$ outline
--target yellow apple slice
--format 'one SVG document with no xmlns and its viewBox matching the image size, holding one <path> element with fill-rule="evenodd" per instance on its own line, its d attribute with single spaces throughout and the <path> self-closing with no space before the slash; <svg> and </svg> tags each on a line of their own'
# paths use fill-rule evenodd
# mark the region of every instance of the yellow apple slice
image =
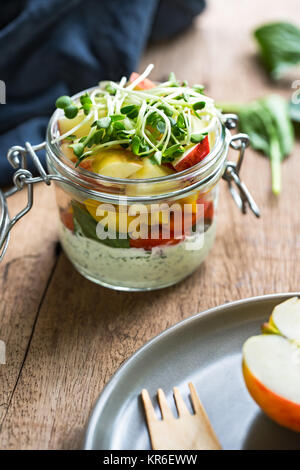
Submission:
<svg viewBox="0 0 300 470">
<path fill-rule="evenodd" d="M 77 161 L 77 158 L 73 151 L 73 149 L 69 147 L 70 143 L 68 142 L 63 142 L 60 147 L 62 152 L 66 158 L 67 157 L 70 161 L 74 162 Z"/>
<path fill-rule="evenodd" d="M 293 297 L 275 307 L 270 318 L 270 323 L 276 327 L 280 334 L 290 339 L 300 341 L 300 301 L 297 297 Z"/>
<path fill-rule="evenodd" d="M 198 212 L 198 209 L 197 204 L 200 192 L 198 191 L 190 195 L 180 199 L 178 201 L 184 209 L 186 211 L 194 213 Z"/>
<path fill-rule="evenodd" d="M 115 228 L 118 232 L 127 233 L 129 225 L 135 218 L 134 216 L 129 216 L 127 212 L 120 210 L 120 206 L 113 206 L 110 211 L 107 206 L 103 206 L 103 213 L 97 213 L 98 208 L 101 209 L 101 202 L 96 200 L 88 199 L 84 201 L 85 207 L 93 218 L 98 222 L 102 223 L 102 225 L 107 226 L 112 228 L 112 231 Z"/>
<path fill-rule="evenodd" d="M 132 176 L 132 178 L 137 179 L 143 179 L 156 178 L 166 176 L 176 172 L 174 170 L 168 167 L 160 165 L 154 164 L 151 161 L 148 157 L 145 157 L 141 160 L 142 164 L 142 168 Z"/>
<path fill-rule="evenodd" d="M 93 163 L 93 171 L 101 175 L 106 176 L 120 178 L 128 178 L 142 168 L 143 166 L 142 162 L 139 160 L 132 154 L 123 150 L 108 150 L 103 153 L 102 158 L 97 158 Z"/>
<path fill-rule="evenodd" d="M 131 176 L 131 178 L 136 179 L 144 179 L 157 178 L 167 176 L 176 172 L 169 167 L 155 164 L 154 165 L 148 157 L 145 157 L 141 160 L 142 164 L 142 168 Z M 140 183 L 136 184 L 128 185 L 126 192 L 128 196 L 137 196 L 163 193 L 169 189 L 170 183 Z"/>
<path fill-rule="evenodd" d="M 62 135 L 68 132 L 84 120 L 86 117 L 82 111 L 80 111 L 76 117 L 72 119 L 67 119 L 66 117 L 62 117 L 58 119 L 58 128 L 61 135 Z M 87 136 L 91 128 L 91 124 L 92 124 L 94 120 L 94 116 L 93 115 L 80 127 L 73 133 L 79 138 L 86 136 Z"/>
<path fill-rule="evenodd" d="M 243 372 L 246 385 L 252 397 L 265 413 L 272 419 L 279 424 L 292 430 L 300 432 L 300 350 L 298 345 L 280 335 L 265 335 L 253 336 L 246 341 L 243 347 Z"/>
</svg>

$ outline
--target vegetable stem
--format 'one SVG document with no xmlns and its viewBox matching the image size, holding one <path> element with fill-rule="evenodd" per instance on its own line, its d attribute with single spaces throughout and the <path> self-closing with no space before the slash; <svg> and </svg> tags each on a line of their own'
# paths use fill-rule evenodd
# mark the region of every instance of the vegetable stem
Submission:
<svg viewBox="0 0 300 470">
<path fill-rule="evenodd" d="M 216 103 L 216 107 L 222 110 L 223 113 L 232 113 L 239 114 L 244 105 L 240 103 L 221 102 L 217 102 L 219 103 Z"/>
<path fill-rule="evenodd" d="M 281 153 L 278 141 L 273 139 L 271 142 L 270 149 L 271 170 L 272 184 L 272 190 L 273 194 L 278 195 L 281 193 L 282 186 L 281 175 Z"/>
<path fill-rule="evenodd" d="M 221 108 L 223 112 L 236 113 L 239 117 L 239 127 L 240 131 L 248 134 L 252 148 L 256 149 L 269 157 L 271 166 L 272 187 L 272 191 L 275 195 L 279 195 L 282 187 L 281 174 L 281 162 L 291 153 L 294 143 L 294 133 L 287 104 L 285 100 L 279 95 L 273 94 L 244 104 L 223 102 L 218 103 L 217 107 Z"/>
</svg>

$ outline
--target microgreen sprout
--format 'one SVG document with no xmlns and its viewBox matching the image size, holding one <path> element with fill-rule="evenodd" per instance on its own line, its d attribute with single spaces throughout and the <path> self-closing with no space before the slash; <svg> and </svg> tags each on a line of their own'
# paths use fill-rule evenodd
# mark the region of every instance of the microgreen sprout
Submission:
<svg viewBox="0 0 300 470">
<path fill-rule="evenodd" d="M 58 142 L 67 139 L 77 159 L 77 165 L 85 158 L 93 155 L 101 149 L 126 147 L 139 157 L 150 157 L 152 162 L 159 165 L 163 163 L 172 161 L 183 153 L 190 147 L 200 142 L 209 131 L 213 131 L 217 124 L 219 114 L 215 107 L 212 99 L 203 94 L 203 85 L 195 85 L 191 88 L 186 81 L 180 82 L 172 72 L 167 81 L 145 90 L 135 87 L 145 80 L 153 68 L 150 64 L 145 71 L 132 82 L 126 84 L 126 77 L 119 82 L 103 82 L 91 92 L 85 92 L 78 99 L 73 101 L 69 96 L 63 96 L 57 99 L 56 106 L 64 112 L 65 118 L 72 119 L 77 116 L 82 118 L 79 123 L 67 132 L 54 138 L 52 142 Z M 90 130 L 85 137 L 77 137 L 77 131 L 85 124 L 90 122 Z"/>
<path fill-rule="evenodd" d="M 191 142 L 196 143 L 198 143 L 202 141 L 207 134 L 207 133 L 202 134 L 204 133 L 199 134 L 199 133 L 197 134 L 192 134 L 191 137 Z"/>
<path fill-rule="evenodd" d="M 63 109 L 65 110 L 64 111 L 66 118 L 71 119 L 75 118 L 77 116 L 78 112 L 78 107 L 72 104 Z"/>
<path fill-rule="evenodd" d="M 57 99 L 55 104 L 57 108 L 64 109 L 73 103 L 70 97 L 68 96 L 62 96 Z"/>
</svg>

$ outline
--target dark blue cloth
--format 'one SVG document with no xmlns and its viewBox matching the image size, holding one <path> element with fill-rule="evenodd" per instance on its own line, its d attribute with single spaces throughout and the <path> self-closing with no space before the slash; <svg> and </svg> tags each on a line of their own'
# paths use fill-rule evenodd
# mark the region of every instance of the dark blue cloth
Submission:
<svg viewBox="0 0 300 470">
<path fill-rule="evenodd" d="M 143 49 L 149 40 L 159 40 L 168 38 L 188 27 L 195 16 L 201 12 L 205 4 L 205 0 L 12 0 L 1 3 L 0 26 L 0 79 L 6 83 L 6 104 L 0 104 L 0 187 L 10 183 L 13 171 L 6 160 L 6 152 L 11 145 L 23 145 L 27 140 L 34 144 L 42 142 L 45 138 L 45 129 L 50 116 L 54 109 L 54 103 L 57 97 L 63 94 L 70 95 L 96 84 L 99 80 L 106 79 L 118 80 L 123 75 L 127 76 L 136 68 Z"/>
</svg>

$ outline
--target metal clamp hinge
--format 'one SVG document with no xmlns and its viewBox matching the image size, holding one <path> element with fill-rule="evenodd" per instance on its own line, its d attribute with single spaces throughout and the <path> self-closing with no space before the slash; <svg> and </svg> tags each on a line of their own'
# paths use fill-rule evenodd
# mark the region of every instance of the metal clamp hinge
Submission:
<svg viewBox="0 0 300 470">
<path fill-rule="evenodd" d="M 239 133 L 231 137 L 230 143 L 230 147 L 240 152 L 239 154 L 237 162 L 227 162 L 224 174 L 223 175 L 223 179 L 227 181 L 230 192 L 235 202 L 242 212 L 243 214 L 247 214 L 247 207 L 254 213 L 256 217 L 260 217 L 260 211 L 246 185 L 241 180 L 239 174 L 244 158 L 246 148 L 249 146 L 250 140 L 247 134 Z M 232 129 L 236 127 L 238 120 L 237 116 L 229 114 L 224 116 L 225 120 L 225 124 L 228 129 Z"/>
<path fill-rule="evenodd" d="M 44 181 L 46 184 L 50 184 L 49 178 L 35 152 L 44 148 L 45 147 L 45 143 L 32 147 L 29 143 L 25 143 L 25 148 L 20 146 L 15 146 L 9 149 L 7 156 L 7 158 L 11 165 L 16 171 L 13 176 L 14 186 L 4 193 L 0 193 L 1 210 L 0 223 L 0 261 L 1 261 L 6 251 L 9 239 L 10 232 L 12 228 L 31 208 L 33 204 L 33 183 Z M 22 190 L 27 185 L 27 203 L 25 207 L 14 216 L 10 217 L 8 212 L 7 199 L 18 191 Z M 40 175 L 39 177 L 34 178 L 31 172 L 26 169 L 26 155 L 29 153 Z"/>
<path fill-rule="evenodd" d="M 77 189 L 77 184 L 61 175 L 47 174 L 36 152 L 45 148 L 46 142 L 33 146 L 26 141 L 25 147 L 15 146 L 8 150 L 7 158 L 13 168 L 16 170 L 13 176 L 14 186 L 4 193 L 0 190 L 0 262 L 6 251 L 9 239 L 10 232 L 13 227 L 31 208 L 33 204 L 33 184 L 41 182 L 50 185 L 52 180 L 58 181 Z M 7 200 L 12 195 L 21 190 L 27 186 L 27 203 L 25 207 L 12 218 L 9 215 Z M 34 177 L 32 173 L 26 168 L 26 161 L 28 155 L 34 164 L 39 176 Z"/>
</svg>

